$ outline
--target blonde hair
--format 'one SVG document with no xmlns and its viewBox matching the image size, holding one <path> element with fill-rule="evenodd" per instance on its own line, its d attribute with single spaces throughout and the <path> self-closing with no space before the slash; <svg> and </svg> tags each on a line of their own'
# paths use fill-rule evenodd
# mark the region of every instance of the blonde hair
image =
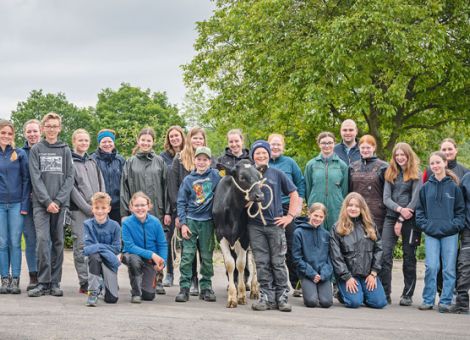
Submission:
<svg viewBox="0 0 470 340">
<path fill-rule="evenodd" d="M 320 210 L 324 213 L 325 219 L 327 216 L 327 209 L 325 205 L 319 202 L 316 202 L 311 205 L 308 210 L 308 215 L 310 215 L 314 212 L 318 210 Z"/>
<path fill-rule="evenodd" d="M 191 138 L 197 134 L 202 134 L 204 141 L 203 146 L 207 146 L 207 138 L 204 129 L 197 127 L 193 127 L 188 133 L 186 137 L 184 146 L 183 150 L 179 154 L 179 158 L 182 164 L 187 171 L 191 171 L 194 170 L 194 155 L 195 151 L 191 144 Z"/>
<path fill-rule="evenodd" d="M 267 140 L 269 144 L 272 140 L 272 139 L 276 138 L 276 137 L 280 139 L 282 144 L 285 145 L 285 139 L 283 135 L 278 133 L 273 133 L 268 136 L 268 140 Z"/>
<path fill-rule="evenodd" d="M 395 155 L 398 150 L 402 150 L 407 158 L 406 168 L 402 169 L 403 173 L 403 179 L 405 182 L 411 180 L 415 180 L 419 179 L 419 166 L 420 162 L 418 157 L 409 144 L 402 142 L 396 144 L 393 149 L 390 164 L 385 173 L 385 180 L 393 184 L 399 173 L 399 167 L 395 159 Z"/>
<path fill-rule="evenodd" d="M 45 124 L 48 120 L 59 120 L 59 124 L 61 127 L 62 123 L 62 119 L 61 116 L 54 112 L 50 112 L 43 116 L 43 117 L 41 120 L 41 126 L 44 126 Z"/>
<path fill-rule="evenodd" d="M 336 231 L 339 235 L 344 236 L 348 235 L 352 232 L 354 228 L 354 224 L 347 212 L 347 208 L 351 200 L 355 199 L 359 203 L 360 211 L 360 215 L 367 237 L 376 242 L 377 238 L 376 229 L 368 205 L 361 194 L 354 192 L 350 192 L 345 198 L 342 204 L 338 220 L 336 224 Z"/>
<path fill-rule="evenodd" d="M 12 139 L 11 146 L 13 150 L 11 155 L 10 157 L 10 161 L 16 161 L 18 158 L 18 156 L 16 151 L 14 139 L 15 135 L 15 129 L 13 125 L 10 121 L 2 119 L 0 121 L 0 130 L 4 128 L 5 127 L 10 127 L 13 133 L 13 137 Z"/>
<path fill-rule="evenodd" d="M 146 128 L 141 129 L 137 137 L 137 142 L 141 136 L 146 135 L 150 135 L 155 143 L 155 133 L 154 129 L 150 127 L 146 127 Z M 132 155 L 134 155 L 138 152 L 139 148 L 138 144 L 136 144 L 132 151 Z"/>
<path fill-rule="evenodd" d="M 108 206 L 111 206 L 111 198 L 108 193 L 102 192 L 97 192 L 95 193 L 94 193 L 91 199 L 92 205 L 94 205 L 98 203 L 98 202 L 102 202 Z"/>
<path fill-rule="evenodd" d="M 146 200 L 148 205 L 149 205 L 149 209 L 150 211 L 153 207 L 153 205 L 151 201 L 151 200 L 148 195 L 141 191 L 137 191 L 139 192 L 134 193 L 131 198 L 130 201 L 130 206 L 132 206 L 134 205 L 134 201 L 139 198 L 142 198 Z"/>
<path fill-rule="evenodd" d="M 457 175 L 452 171 L 446 167 L 445 170 L 445 175 L 450 177 L 458 186 L 460 182 L 460 181 Z M 445 154 L 443 152 L 439 151 L 436 151 L 430 154 L 429 160 L 430 162 L 431 157 L 436 156 L 440 157 L 443 161 L 447 162 L 447 158 Z"/>
<path fill-rule="evenodd" d="M 167 130 L 165 136 L 164 146 L 164 150 L 171 154 L 174 157 L 176 153 L 172 145 L 171 146 L 169 135 L 172 130 L 177 130 L 180 134 L 182 139 L 182 143 L 181 148 L 183 148 L 185 143 L 185 134 L 183 128 L 178 125 L 173 125 L 175 126 L 170 126 Z"/>
<path fill-rule="evenodd" d="M 80 129 L 76 129 L 72 134 L 72 143 L 74 143 L 75 139 L 77 136 L 77 135 L 81 134 L 85 134 L 91 139 L 90 135 L 88 131 L 82 128 L 78 128 Z"/>
<path fill-rule="evenodd" d="M 23 132 L 25 132 L 27 126 L 31 124 L 37 124 L 39 128 L 40 126 L 41 128 L 41 122 L 39 120 L 35 119 L 31 119 L 27 121 L 23 124 Z"/>
</svg>

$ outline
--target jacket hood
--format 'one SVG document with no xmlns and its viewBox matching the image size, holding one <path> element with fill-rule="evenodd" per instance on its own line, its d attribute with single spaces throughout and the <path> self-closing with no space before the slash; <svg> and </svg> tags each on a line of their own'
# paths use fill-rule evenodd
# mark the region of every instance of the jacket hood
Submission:
<svg viewBox="0 0 470 340">
<path fill-rule="evenodd" d="M 45 145 L 50 148 L 63 148 L 68 146 L 68 145 L 60 140 L 56 140 L 58 141 L 54 144 L 50 144 L 46 139 L 42 139 L 39 143 L 41 143 Z"/>
<path fill-rule="evenodd" d="M 117 152 L 116 148 L 115 150 L 114 148 L 111 153 L 107 153 L 103 151 L 99 148 L 97 148 L 95 152 L 95 153 L 98 157 L 98 158 L 103 160 L 110 161 L 116 158 Z"/>
<path fill-rule="evenodd" d="M 201 174 L 196 171 L 197 170 L 192 170 L 190 174 L 191 176 L 202 177 L 203 177 L 213 169 L 209 166 L 209 167 L 205 172 Z"/>
<path fill-rule="evenodd" d="M 72 151 L 72 158 L 74 162 L 77 161 L 82 162 L 86 162 L 90 156 L 86 153 L 82 156 Z"/>
<path fill-rule="evenodd" d="M 249 150 L 247 148 L 243 148 L 242 150 L 242 154 L 238 156 L 236 156 L 234 155 L 229 147 L 226 147 L 225 150 L 225 155 L 230 157 L 237 158 L 248 158 L 249 154 Z"/>
<path fill-rule="evenodd" d="M 136 157 L 140 159 L 145 159 L 152 160 L 156 155 L 154 151 L 152 150 L 149 152 L 140 152 L 140 151 L 135 154 Z"/>
</svg>

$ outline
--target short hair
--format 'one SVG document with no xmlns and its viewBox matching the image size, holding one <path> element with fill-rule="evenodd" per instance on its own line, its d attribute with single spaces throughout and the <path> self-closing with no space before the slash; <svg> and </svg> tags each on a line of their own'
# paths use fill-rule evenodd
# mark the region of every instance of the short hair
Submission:
<svg viewBox="0 0 470 340">
<path fill-rule="evenodd" d="M 41 120 L 41 125 L 44 126 L 47 121 L 50 120 L 54 119 L 55 120 L 59 120 L 59 124 L 61 125 L 62 124 L 62 120 L 61 116 L 54 112 L 50 112 L 43 116 L 43 117 Z"/>
<path fill-rule="evenodd" d="M 333 139 L 333 143 L 334 141 L 335 143 L 336 139 L 333 133 L 327 131 L 323 131 L 325 132 L 322 132 L 318 135 L 316 140 L 318 145 L 319 143 L 320 145 L 320 141 L 325 138 L 329 137 Z"/>
<path fill-rule="evenodd" d="M 105 192 L 97 192 L 95 193 L 94 193 L 91 199 L 92 205 L 94 205 L 99 202 L 104 202 L 106 205 L 111 206 L 111 197 Z"/>
<path fill-rule="evenodd" d="M 327 209 L 325 205 L 319 202 L 315 202 L 317 203 L 314 203 L 309 207 L 308 212 L 309 215 L 318 210 L 320 210 L 324 213 L 325 219 L 327 216 Z"/>
<path fill-rule="evenodd" d="M 37 124 L 40 128 L 41 126 L 41 122 L 39 120 L 35 119 L 31 119 L 27 121 L 23 124 L 23 132 L 25 131 L 27 126 L 31 124 Z"/>
</svg>

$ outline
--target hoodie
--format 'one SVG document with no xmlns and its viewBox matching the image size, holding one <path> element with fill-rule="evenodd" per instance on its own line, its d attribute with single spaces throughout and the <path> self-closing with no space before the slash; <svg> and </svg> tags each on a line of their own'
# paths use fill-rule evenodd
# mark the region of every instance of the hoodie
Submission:
<svg viewBox="0 0 470 340">
<path fill-rule="evenodd" d="M 44 139 L 31 148 L 29 156 L 29 168 L 33 193 L 32 197 L 33 207 L 40 207 L 47 208 L 54 201 L 60 208 L 69 206 L 69 200 L 74 180 L 74 172 L 70 148 L 64 143 L 58 140 L 55 144 L 50 144 Z"/>
<path fill-rule="evenodd" d="M 436 238 L 442 238 L 448 236 L 454 235 L 464 228 L 465 214 L 465 204 L 462 192 L 458 186 L 449 176 L 445 176 L 440 182 L 432 175 L 425 184 L 420 191 L 418 203 L 416 209 L 416 222 L 418 227 L 426 234 Z"/>
<path fill-rule="evenodd" d="M 329 255 L 329 248 L 330 234 L 321 226 L 317 228 L 314 227 L 308 223 L 306 218 L 298 218 L 297 221 L 298 224 L 293 237 L 292 251 L 293 261 L 296 269 L 299 276 L 307 279 L 311 279 L 318 274 L 321 276 L 321 281 L 327 281 L 331 280 L 333 269 Z"/>
<path fill-rule="evenodd" d="M 217 160 L 217 163 L 223 164 L 225 166 L 231 168 L 235 167 L 235 166 L 240 160 L 247 159 L 249 160 L 249 150 L 245 148 L 246 149 L 242 149 L 242 154 L 239 156 L 235 156 L 230 149 L 230 148 L 226 147 L 225 150 L 224 155 L 220 156 Z"/>
</svg>

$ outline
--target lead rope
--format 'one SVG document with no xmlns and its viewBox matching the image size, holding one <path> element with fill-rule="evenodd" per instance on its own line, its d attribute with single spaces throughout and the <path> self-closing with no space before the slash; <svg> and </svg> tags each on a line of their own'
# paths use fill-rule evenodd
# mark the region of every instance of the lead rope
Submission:
<svg viewBox="0 0 470 340">
<path fill-rule="evenodd" d="M 174 268 L 178 268 L 181 261 L 181 244 L 182 238 L 179 234 L 181 233 L 180 228 L 175 227 L 173 235 L 170 241 L 171 245 L 171 250 L 172 248 L 171 254 Z M 177 245 L 177 244 L 180 243 L 179 251 Z"/>
<path fill-rule="evenodd" d="M 241 192 L 245 194 L 245 200 L 249 203 L 245 206 L 247 209 L 247 213 L 250 218 L 254 218 L 259 215 L 263 223 L 263 225 L 267 225 L 266 221 L 263 214 L 263 210 L 266 210 L 272 204 L 273 198 L 273 192 L 270 186 L 265 184 L 266 178 L 263 179 L 254 183 L 250 188 L 246 190 L 240 187 L 232 176 L 232 181 L 235 185 Z M 251 209 L 255 202 L 250 200 L 249 195 L 250 191 L 254 188 L 255 185 L 260 185 L 260 191 L 263 187 L 267 188 L 270 194 L 270 198 L 266 205 L 267 206 L 263 206 L 261 202 L 256 202 L 258 210 L 254 213 L 251 213 Z"/>
</svg>

